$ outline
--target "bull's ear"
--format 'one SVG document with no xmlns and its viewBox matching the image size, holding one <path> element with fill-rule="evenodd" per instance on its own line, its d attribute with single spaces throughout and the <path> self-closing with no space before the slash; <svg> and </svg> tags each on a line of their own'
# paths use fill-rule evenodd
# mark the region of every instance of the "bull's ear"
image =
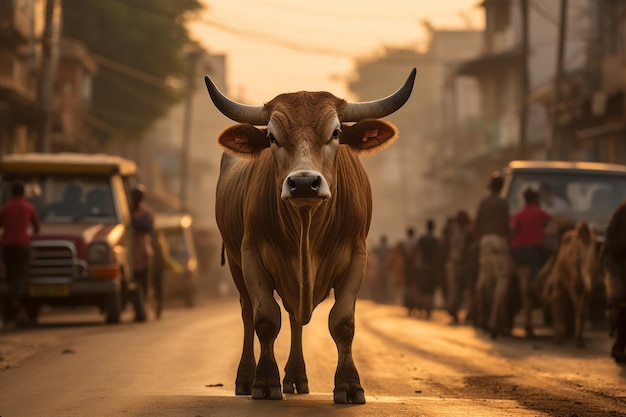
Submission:
<svg viewBox="0 0 626 417">
<path fill-rule="evenodd" d="M 263 149 L 269 147 L 270 143 L 266 136 L 266 129 L 258 129 L 250 124 L 240 124 L 230 127 L 221 132 L 218 138 L 218 144 L 225 152 L 234 156 L 246 159 L 255 159 Z"/>
<path fill-rule="evenodd" d="M 341 143 L 351 146 L 354 150 L 364 155 L 372 154 L 392 144 L 397 137 L 398 133 L 397 128 L 392 124 L 382 120 L 376 119 L 364 119 L 352 125 L 342 125 Z"/>
</svg>

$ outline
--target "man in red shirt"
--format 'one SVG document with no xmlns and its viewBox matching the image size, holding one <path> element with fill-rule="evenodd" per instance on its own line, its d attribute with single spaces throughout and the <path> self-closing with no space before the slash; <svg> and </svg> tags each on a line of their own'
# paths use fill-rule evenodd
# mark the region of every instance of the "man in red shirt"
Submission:
<svg viewBox="0 0 626 417">
<path fill-rule="evenodd" d="M 4 306 L 3 318 L 5 325 L 17 320 L 21 307 L 20 301 L 28 275 L 31 235 L 28 230 L 32 225 L 32 234 L 39 233 L 39 220 L 35 208 L 24 197 L 24 186 L 19 183 L 14 183 L 11 189 L 12 199 L 4 205 L 0 211 L 0 227 L 3 231 L 0 241 L 2 248 L 2 258 L 8 285 L 8 299 Z"/>
<path fill-rule="evenodd" d="M 532 188 L 527 188 L 524 193 L 525 207 L 511 217 L 511 225 L 514 235 L 511 245 L 513 257 L 515 262 L 517 275 L 519 279 L 523 313 L 526 321 L 526 337 L 533 337 L 532 317 L 531 319 L 532 309 L 531 284 L 542 266 L 544 258 L 543 246 L 544 242 L 544 228 L 551 216 L 539 206 L 540 194 Z"/>
</svg>

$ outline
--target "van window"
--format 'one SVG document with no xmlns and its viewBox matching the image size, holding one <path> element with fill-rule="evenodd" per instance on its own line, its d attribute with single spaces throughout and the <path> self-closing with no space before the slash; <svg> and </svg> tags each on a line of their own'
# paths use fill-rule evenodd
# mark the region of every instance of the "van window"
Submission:
<svg viewBox="0 0 626 417">
<path fill-rule="evenodd" d="M 527 187 L 531 187 L 540 192 L 542 207 L 549 212 L 554 211 L 550 214 L 566 214 L 578 219 L 587 219 L 591 221 L 608 221 L 614 210 L 626 197 L 626 177 L 588 173 L 561 173 L 555 174 L 551 173 L 523 172 L 514 172 L 508 199 L 512 213 L 519 211 L 524 205 L 523 193 Z"/>
<path fill-rule="evenodd" d="M 112 190 L 110 176 L 76 176 L 44 174 L 42 175 L 5 178 L 0 187 L 0 199 L 3 204 L 11 198 L 10 191 L 10 184 L 14 181 L 18 181 L 25 185 L 25 196 L 35 207 L 42 222 L 47 223 L 67 223 L 79 221 L 90 223 L 117 223 L 119 217 Z"/>
</svg>

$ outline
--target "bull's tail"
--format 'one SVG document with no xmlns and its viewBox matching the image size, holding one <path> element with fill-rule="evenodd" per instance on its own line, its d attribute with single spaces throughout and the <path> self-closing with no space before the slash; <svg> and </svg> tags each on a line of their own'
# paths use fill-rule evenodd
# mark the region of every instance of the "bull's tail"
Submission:
<svg viewBox="0 0 626 417">
<path fill-rule="evenodd" d="M 222 242 L 221 253 L 221 258 L 220 265 L 223 266 L 225 265 L 225 247 L 224 242 Z"/>
</svg>

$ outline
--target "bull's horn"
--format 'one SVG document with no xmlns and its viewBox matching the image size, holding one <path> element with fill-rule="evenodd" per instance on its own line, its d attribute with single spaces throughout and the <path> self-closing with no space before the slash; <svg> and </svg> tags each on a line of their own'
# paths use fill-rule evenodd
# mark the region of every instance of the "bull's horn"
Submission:
<svg viewBox="0 0 626 417">
<path fill-rule="evenodd" d="M 234 101 L 225 96 L 215 85 L 209 77 L 205 75 L 205 82 L 210 96 L 214 104 L 221 113 L 233 120 L 240 123 L 248 123 L 254 125 L 265 126 L 269 121 L 269 115 L 265 110 L 264 106 L 255 106 L 245 105 Z"/>
<path fill-rule="evenodd" d="M 366 102 L 348 102 L 346 106 L 339 116 L 342 122 L 357 122 L 366 118 L 381 118 L 389 115 L 401 108 L 409 98 L 411 93 L 416 75 L 416 68 L 413 68 L 410 74 L 402 87 L 392 94 L 387 97 L 378 100 Z"/>
</svg>

